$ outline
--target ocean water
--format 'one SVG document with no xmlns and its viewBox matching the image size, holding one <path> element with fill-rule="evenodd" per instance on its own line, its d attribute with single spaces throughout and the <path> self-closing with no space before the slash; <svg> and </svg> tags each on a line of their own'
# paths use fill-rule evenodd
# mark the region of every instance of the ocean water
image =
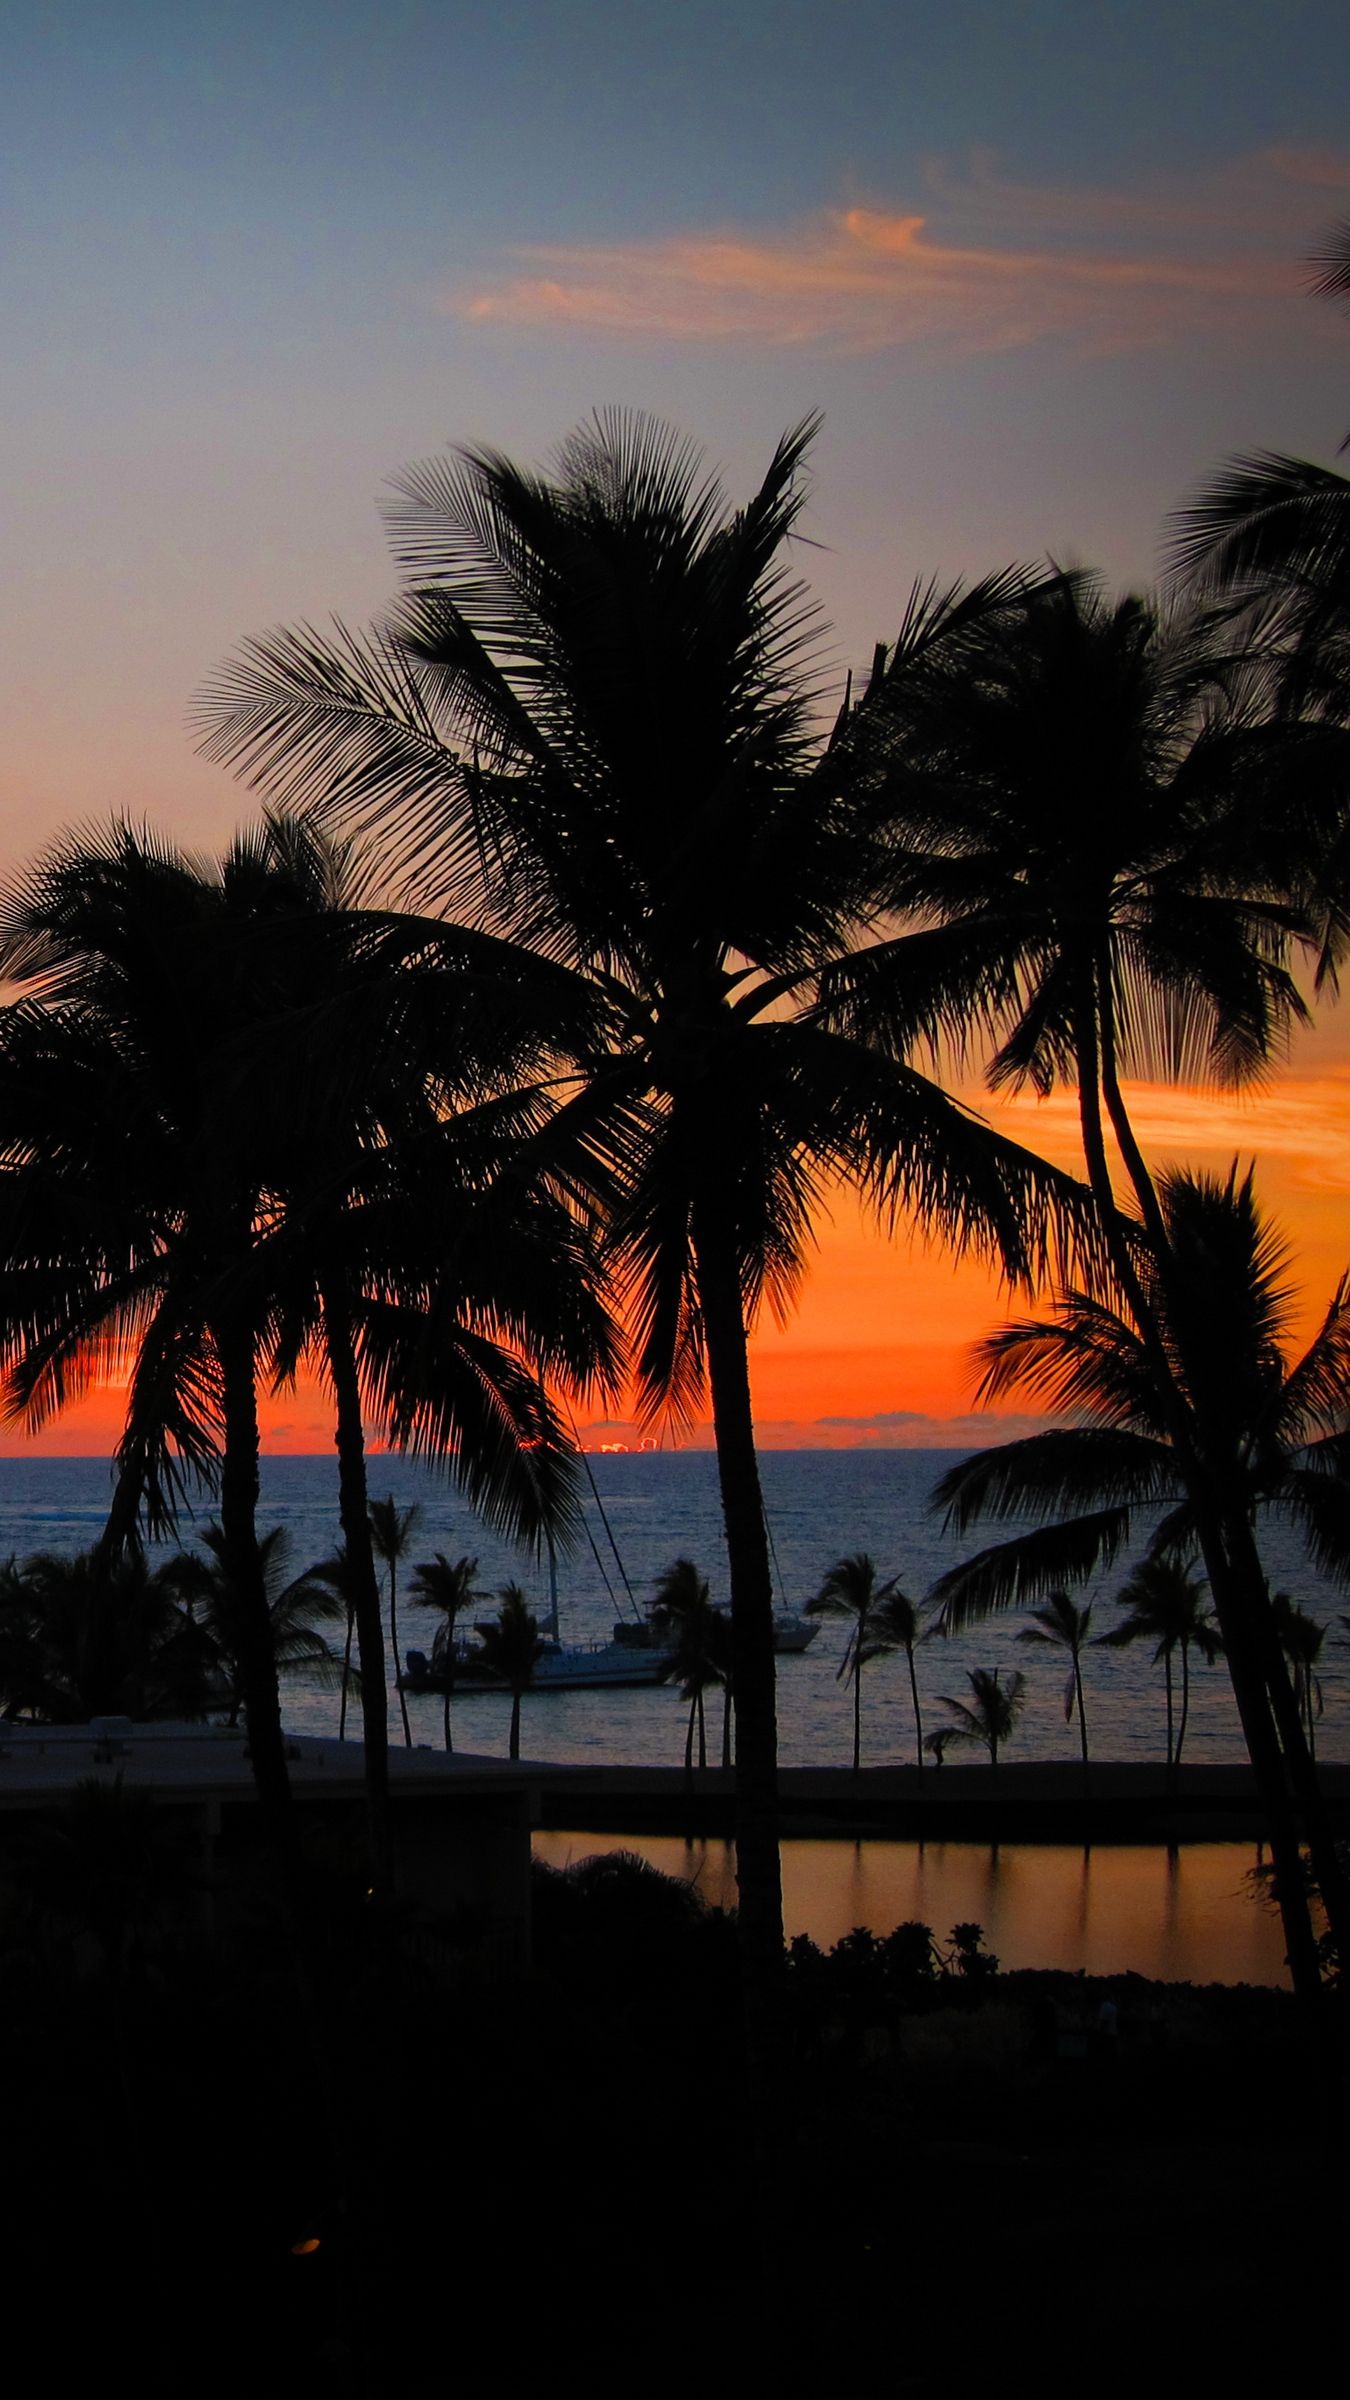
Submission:
<svg viewBox="0 0 1350 2400">
<path fill-rule="evenodd" d="M 928 1505 L 934 1482 L 959 1453 L 897 1451 L 765 1452 L 761 1465 L 781 1596 L 799 1608 L 842 1555 L 864 1549 L 916 1599 L 962 1553 Z M 563 1638 L 600 1639 L 648 1599 L 658 1575 L 679 1555 L 693 1559 L 723 1601 L 727 1582 L 713 1454 L 693 1451 L 592 1456 L 599 1503 L 588 1498 L 583 1541 L 558 1567 Z M 525 1756 L 564 1763 L 676 1763 L 682 1758 L 686 1710 L 674 1690 L 526 1695 L 521 1746 Z M 437 1616 L 410 1603 L 410 1568 L 435 1552 L 476 1555 L 487 1594 L 512 1576 L 546 1607 L 546 1578 L 537 1563 L 503 1545 L 478 1522 L 448 1477 L 392 1455 L 370 1460 L 370 1491 L 421 1511 L 400 1589 L 400 1644 L 429 1650 Z M 918 1654 L 926 1730 L 945 1721 L 938 1695 L 964 1695 L 968 1669 L 997 1666 L 1026 1673 L 1030 1697 L 1007 1758 L 1076 1757 L 1078 1728 L 1064 1719 L 1065 1670 L 1057 1653 L 1018 1643 L 1019 1612 L 950 1639 L 929 1639 Z M 0 1458 L 0 1555 L 79 1550 L 97 1537 L 106 1511 L 110 1478 L 106 1460 Z M 779 1660 L 780 1752 L 786 1764 L 847 1763 L 851 1753 L 852 1689 L 838 1680 L 846 1628 L 827 1619 L 808 1653 Z M 1128 1761 L 1163 1757 L 1164 1685 L 1144 1643 L 1127 1650 L 1092 1652 L 1086 1674 L 1090 1742 L 1096 1756 Z M 291 1572 L 330 1555 L 338 1539 L 335 1461 L 327 1456 L 264 1458 L 260 1525 L 286 1528 Z M 1265 1545 L 1271 1579 L 1332 1625 L 1324 1656 L 1319 1755 L 1350 1761 L 1350 1643 L 1338 1621 L 1350 1600 L 1315 1577 L 1286 1533 L 1278 1529 Z M 864 1763 L 911 1759 L 914 1739 L 904 1656 L 871 1663 L 862 1676 Z M 1240 1758 L 1243 1748 L 1223 1665 L 1195 1668 L 1186 1755 L 1194 1764 Z M 500 1694 L 456 1697 L 456 1746 L 488 1754 L 505 1753 L 510 1705 Z M 283 1715 L 297 1732 L 335 1731 L 338 1699 L 301 1676 L 283 1684 Z M 408 1699 L 415 1740 L 440 1745 L 440 1699 Z M 1116 1621 L 1113 1599 L 1129 1568 L 1121 1560 L 1091 1597 L 1096 1631 Z M 709 1744 L 721 1740 L 716 1695 L 710 1696 Z"/>
</svg>

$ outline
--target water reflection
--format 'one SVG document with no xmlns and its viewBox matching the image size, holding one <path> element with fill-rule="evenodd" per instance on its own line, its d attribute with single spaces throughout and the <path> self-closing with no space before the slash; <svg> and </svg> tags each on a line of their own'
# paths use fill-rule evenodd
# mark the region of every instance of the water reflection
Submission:
<svg viewBox="0 0 1350 2400">
<path fill-rule="evenodd" d="M 1160 1846 L 1079 1847 L 793 1840 L 783 1844 L 784 1909 L 788 1933 L 806 1932 L 826 1947 L 860 1924 L 884 1934 L 902 1921 L 920 1919 L 944 1937 L 954 1923 L 974 1920 L 984 1928 L 987 1944 L 1008 1967 L 1050 1966 L 1098 1974 L 1131 1971 L 1166 1980 L 1286 1983 L 1279 1919 L 1254 1899 L 1246 1879 L 1257 1858 L 1251 1844 L 1207 1844 L 1170 1851 Z M 632 1849 L 666 1872 L 692 1879 L 713 1906 L 735 1904 L 735 1846 L 727 1842 L 555 1833 L 535 1835 L 536 1855 L 557 1867 L 599 1852 Z"/>
</svg>

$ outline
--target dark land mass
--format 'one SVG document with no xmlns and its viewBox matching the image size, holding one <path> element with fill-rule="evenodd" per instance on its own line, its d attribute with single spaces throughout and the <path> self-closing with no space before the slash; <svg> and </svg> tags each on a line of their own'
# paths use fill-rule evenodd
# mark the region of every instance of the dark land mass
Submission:
<svg viewBox="0 0 1350 2400">
<path fill-rule="evenodd" d="M 1092 1764 L 1086 1779 L 1078 1762 L 1001 1762 L 995 1776 L 987 1765 L 929 1768 L 921 1782 L 914 1767 L 866 1767 L 856 1776 L 846 1769 L 811 1767 L 779 1770 L 780 1811 L 784 1835 L 909 1839 L 1136 1842 L 1258 1840 L 1264 1828 L 1255 1783 L 1246 1765 L 1183 1766 L 1171 1786 L 1161 1765 L 1103 1762 Z M 686 1774 L 678 1767 L 586 1766 L 543 1770 L 538 1788 L 542 1822 L 546 1827 L 582 1831 L 729 1837 L 734 1830 L 734 1776 L 718 1768 Z M 1350 1766 L 1321 1765 L 1319 1779 L 1338 1831 L 1350 1834 Z"/>
<path fill-rule="evenodd" d="M 1315 2390 L 1342 2356 L 1344 2011 L 1333 1995 L 1322 2044 L 1282 1992 L 995 1971 L 974 1939 L 853 1936 L 829 1956 L 794 1944 L 768 2154 L 757 2189 L 746 2177 L 734 1926 L 678 1884 L 623 1858 L 536 1876 L 534 1967 L 494 1973 L 468 1924 L 397 1908 L 377 1917 L 342 1883 L 316 1884 L 297 1931 L 261 1901 L 208 1953 L 175 1929 L 170 1857 L 93 1896 L 12 1894 L 0 1944 L 0 2025 L 7 2068 L 0 2215 L 11 2373 L 40 2369 L 46 2390 L 438 2395 L 457 2391 L 959 2393 L 1035 2381 L 1095 2390 L 1182 2390 L 1232 2376 L 1245 2389 L 1273 2353 L 1283 2382 Z"/>
</svg>

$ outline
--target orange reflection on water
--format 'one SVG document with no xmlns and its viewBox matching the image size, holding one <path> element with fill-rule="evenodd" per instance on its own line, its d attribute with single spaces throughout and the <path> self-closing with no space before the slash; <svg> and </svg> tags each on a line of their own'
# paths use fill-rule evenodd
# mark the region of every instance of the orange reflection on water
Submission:
<svg viewBox="0 0 1350 2400">
<path fill-rule="evenodd" d="M 1279 1919 L 1253 1897 L 1247 1878 L 1257 1859 L 1251 1844 L 1199 1844 L 1172 1853 L 1154 1846 L 1099 1847 L 955 1844 L 793 1839 L 782 1845 L 785 1923 L 790 1936 L 803 1931 L 827 1948 L 857 1925 L 884 1935 L 900 1922 L 918 1919 L 943 1938 L 954 1924 L 973 1920 L 983 1926 L 987 1945 L 1008 1968 L 1049 1967 L 1099 1974 L 1133 1971 L 1163 1981 L 1285 1984 Z M 712 1905 L 735 1905 L 735 1851 L 731 1843 L 554 1832 L 535 1834 L 535 1855 L 557 1868 L 594 1854 L 632 1850 L 665 1872 L 694 1880 Z"/>
</svg>

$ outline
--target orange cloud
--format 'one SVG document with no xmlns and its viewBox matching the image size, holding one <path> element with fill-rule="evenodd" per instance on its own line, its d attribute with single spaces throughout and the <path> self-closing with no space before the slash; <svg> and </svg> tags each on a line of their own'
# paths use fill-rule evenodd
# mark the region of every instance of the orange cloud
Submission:
<svg viewBox="0 0 1350 2400">
<path fill-rule="evenodd" d="M 1291 295 L 1290 248 L 1311 237 L 1310 212 L 1326 213 L 1322 192 L 1350 184 L 1350 159 L 1272 149 L 1201 179 L 1160 183 L 1136 192 L 1091 192 L 1009 184 L 980 156 L 959 176 L 937 162 L 926 171 L 931 207 L 896 211 L 855 206 L 758 236 L 731 230 L 598 245 L 535 245 L 516 253 L 523 269 L 494 287 L 451 295 L 441 305 L 471 321 L 660 336 L 680 340 L 749 340 L 776 346 L 812 344 L 856 353 L 933 340 L 962 350 L 1002 350 L 1060 335 L 1097 350 L 1154 343 L 1174 333 L 1245 323 Z"/>
</svg>

